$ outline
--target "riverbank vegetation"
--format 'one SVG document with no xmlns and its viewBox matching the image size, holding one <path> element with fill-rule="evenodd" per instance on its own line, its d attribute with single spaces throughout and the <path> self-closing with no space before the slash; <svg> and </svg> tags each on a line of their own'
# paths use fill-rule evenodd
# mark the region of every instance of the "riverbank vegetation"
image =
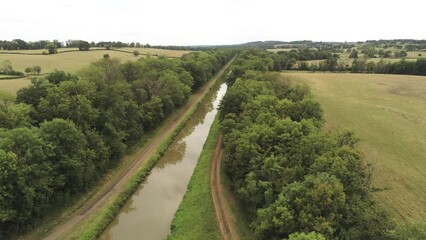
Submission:
<svg viewBox="0 0 426 240">
<path fill-rule="evenodd" d="M 144 132 L 155 128 L 163 119 L 185 103 L 191 93 L 199 88 L 233 56 L 233 51 L 211 51 L 191 53 L 181 59 L 148 58 L 133 62 L 120 63 L 116 58 L 104 58 L 81 70 L 78 75 L 55 71 L 43 78 L 33 79 L 31 85 L 18 91 L 15 103 L 9 99 L 2 99 L 0 110 L 0 164 L 2 172 L 0 176 L 0 238 L 8 238 L 13 234 L 22 233 L 36 223 L 36 219 L 41 218 L 53 207 L 67 204 L 72 197 L 90 189 L 106 170 L 116 165 L 126 149 L 139 139 Z"/>
<path fill-rule="evenodd" d="M 214 205 L 211 196 L 211 188 L 210 184 L 211 178 L 211 161 L 215 150 L 216 140 L 219 134 L 219 123 L 217 118 L 212 125 L 207 139 L 205 143 L 197 164 L 188 186 L 188 190 L 181 203 L 172 222 L 171 233 L 168 237 L 169 240 L 176 240 L 180 239 L 184 240 L 197 239 L 221 239 L 219 228 L 216 218 Z"/>
<path fill-rule="evenodd" d="M 276 61 L 263 51 L 251 49 L 239 54 L 229 78 L 230 87 L 221 104 L 220 115 L 224 140 L 224 168 L 232 183 L 232 187 L 250 222 L 251 227 L 259 239 L 294 239 L 305 234 L 330 239 L 407 239 L 398 237 L 402 231 L 384 210 L 372 199 L 371 174 L 357 147 L 358 139 L 352 132 L 344 132 L 324 134 L 321 130 L 324 122 L 322 108 L 312 96 L 307 86 L 295 84 L 269 71 L 274 69 Z M 411 231 L 410 236 L 414 239 L 421 239 L 425 237 L 418 227 L 418 231 Z M 407 225 L 402 225 L 401 229 L 407 229 Z"/>
</svg>

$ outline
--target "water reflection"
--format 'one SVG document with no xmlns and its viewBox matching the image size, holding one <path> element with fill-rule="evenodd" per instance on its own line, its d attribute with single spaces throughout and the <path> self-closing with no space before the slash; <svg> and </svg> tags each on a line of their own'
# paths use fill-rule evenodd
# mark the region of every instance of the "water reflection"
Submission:
<svg viewBox="0 0 426 240">
<path fill-rule="evenodd" d="M 216 87 L 206 98 L 168 149 L 147 178 L 138 190 L 125 205 L 119 215 L 103 234 L 100 239 L 106 240 L 113 239 L 145 239 L 143 240 L 165 239 L 170 232 L 170 225 L 176 211 L 186 191 L 188 183 L 192 174 L 205 141 L 212 123 L 215 117 L 219 103 L 228 88 L 223 83 L 220 87 Z"/>
</svg>

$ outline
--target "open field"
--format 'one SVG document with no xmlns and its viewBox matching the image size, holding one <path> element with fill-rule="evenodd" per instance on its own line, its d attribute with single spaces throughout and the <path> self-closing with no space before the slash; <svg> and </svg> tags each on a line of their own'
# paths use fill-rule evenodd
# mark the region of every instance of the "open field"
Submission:
<svg viewBox="0 0 426 240">
<path fill-rule="evenodd" d="M 74 72 L 89 64 L 102 58 L 104 54 L 109 54 L 111 58 L 118 58 L 122 61 L 136 60 L 140 57 L 134 57 L 133 54 L 104 50 L 97 51 L 87 51 L 69 52 L 57 54 L 49 55 L 31 55 L 9 54 L 0 54 L 0 62 L 7 60 L 10 60 L 14 69 L 20 71 L 24 71 L 26 67 L 29 67 L 37 65 L 41 67 L 43 73 L 47 73 L 52 71 L 55 69 L 67 71 Z"/>
<path fill-rule="evenodd" d="M 136 60 L 144 55 L 149 54 L 153 56 L 179 57 L 190 51 L 179 51 L 148 48 L 123 48 L 115 50 L 96 50 L 86 51 L 66 52 L 50 55 L 37 55 L 15 54 L 0 54 L 0 63 L 6 60 L 10 60 L 14 69 L 23 72 L 26 67 L 31 67 L 37 65 L 41 67 L 43 73 L 47 73 L 52 71 L 55 69 L 74 72 L 89 64 L 102 58 L 104 54 L 109 54 L 111 58 L 119 58 L 122 62 Z M 30 53 L 39 53 L 43 50 L 20 50 L 15 52 Z M 134 56 L 132 52 L 136 50 L 139 51 L 141 55 L 137 57 Z M 58 49 L 59 52 L 71 49 L 63 49 Z"/>
<path fill-rule="evenodd" d="M 426 77 L 416 76 L 388 75 L 360 74 L 302 73 L 291 72 L 281 74 L 295 81 L 307 82 L 311 86 L 315 96 L 323 106 L 326 122 L 325 131 L 346 130 L 353 130 L 361 140 L 359 146 L 364 155 L 367 162 L 372 164 L 373 176 L 373 187 L 378 191 L 374 192 L 376 199 L 398 219 L 402 220 L 415 219 L 426 219 L 426 148 Z"/>
<path fill-rule="evenodd" d="M 14 79 L 0 80 L 0 92 L 4 92 L 15 95 L 18 89 L 28 86 L 30 83 L 30 79 L 28 78 L 21 78 L 19 79 Z"/>
<path fill-rule="evenodd" d="M 407 52 L 407 57 L 405 58 L 410 59 L 426 58 L 426 51 L 414 51 L 410 52 Z"/>
<path fill-rule="evenodd" d="M 28 54 L 43 54 L 43 52 L 47 52 L 47 49 L 33 49 L 31 50 L 0 50 L 0 53 L 11 53 Z M 73 51 L 79 51 L 79 49 L 77 48 L 58 48 L 57 51 L 59 53 Z M 99 50 L 104 49 L 106 48 L 101 48 L 93 47 L 95 48 L 90 48 L 90 50 Z"/>
<path fill-rule="evenodd" d="M 121 48 L 116 50 L 121 50 L 130 52 L 137 51 L 141 54 L 146 55 L 148 54 L 154 56 L 176 57 L 180 57 L 185 54 L 190 52 L 192 51 L 180 50 L 169 50 L 165 49 L 149 48 Z"/>
<path fill-rule="evenodd" d="M 277 48 L 273 49 L 268 49 L 266 50 L 270 52 L 274 52 L 276 53 L 281 51 L 285 51 L 288 52 L 286 51 L 296 50 L 296 48 Z"/>
</svg>

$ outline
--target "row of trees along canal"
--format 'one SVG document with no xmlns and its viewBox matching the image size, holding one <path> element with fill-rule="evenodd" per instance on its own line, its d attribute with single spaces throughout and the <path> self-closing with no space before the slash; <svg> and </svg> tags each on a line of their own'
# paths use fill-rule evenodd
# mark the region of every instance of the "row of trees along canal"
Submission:
<svg viewBox="0 0 426 240">
<path fill-rule="evenodd" d="M 18 91 L 15 101 L 4 99 L 0 100 L 0 239 L 5 239 L 28 229 L 51 210 L 68 203 L 71 198 L 90 189 L 106 170 L 114 166 L 126 150 L 146 132 L 155 128 L 166 117 L 185 103 L 192 92 L 196 90 L 212 77 L 235 53 L 230 50 L 219 51 L 197 52 L 188 54 L 179 59 L 155 58 L 147 58 L 121 64 L 117 59 L 102 59 L 81 70 L 78 75 L 56 71 L 43 78 L 33 79 L 31 85 Z"/>
<path fill-rule="evenodd" d="M 321 130 L 324 121 L 320 104 L 312 99 L 308 86 L 296 85 L 284 79 L 278 73 L 268 72 L 274 68 L 274 55 L 265 51 L 250 49 L 238 55 L 228 80 L 231 86 L 222 101 L 220 112 L 220 116 L 224 138 L 224 168 L 231 180 L 233 190 L 252 227 L 259 239 L 325 239 L 391 239 L 405 239 L 407 231 L 395 229 L 395 225 L 385 211 L 374 202 L 371 195 L 370 174 L 358 151 L 355 147 L 357 140 L 350 131 L 332 135 L 324 134 Z M 412 231 L 411 236 L 422 231 Z M 418 225 L 418 230 L 424 225 Z"/>
</svg>

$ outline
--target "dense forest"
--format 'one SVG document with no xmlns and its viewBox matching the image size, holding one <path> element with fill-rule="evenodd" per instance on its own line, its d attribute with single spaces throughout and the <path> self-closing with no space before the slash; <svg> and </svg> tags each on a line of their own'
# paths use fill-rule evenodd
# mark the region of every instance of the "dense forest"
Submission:
<svg viewBox="0 0 426 240">
<path fill-rule="evenodd" d="M 233 66 L 227 82 L 231 85 L 220 106 L 220 116 L 224 141 L 224 170 L 231 180 L 233 190 L 258 239 L 410 239 L 422 239 L 422 225 L 407 227 L 396 226 L 393 221 L 385 211 L 376 204 L 371 195 L 371 174 L 356 146 L 358 141 L 352 132 L 342 132 L 334 134 L 325 134 L 320 130 L 324 122 L 321 107 L 312 97 L 308 86 L 295 84 L 282 77 L 277 73 L 271 72 L 276 64 L 270 54 L 256 49 L 250 49 L 240 53 Z"/>
<path fill-rule="evenodd" d="M 0 99 L 0 239 L 4 239 L 28 229 L 53 208 L 69 203 L 72 197 L 85 192 L 93 186 L 106 170 L 116 165 L 128 148 L 144 134 L 159 125 L 161 121 L 186 102 L 189 96 L 206 82 L 234 56 L 235 52 L 228 50 L 219 51 L 193 52 L 178 59 L 156 58 L 144 58 L 134 62 L 121 63 L 116 59 L 104 58 L 84 68 L 76 75 L 59 71 L 52 72 L 45 77 L 32 79 L 31 85 L 18 91 L 16 99 Z"/>
</svg>

